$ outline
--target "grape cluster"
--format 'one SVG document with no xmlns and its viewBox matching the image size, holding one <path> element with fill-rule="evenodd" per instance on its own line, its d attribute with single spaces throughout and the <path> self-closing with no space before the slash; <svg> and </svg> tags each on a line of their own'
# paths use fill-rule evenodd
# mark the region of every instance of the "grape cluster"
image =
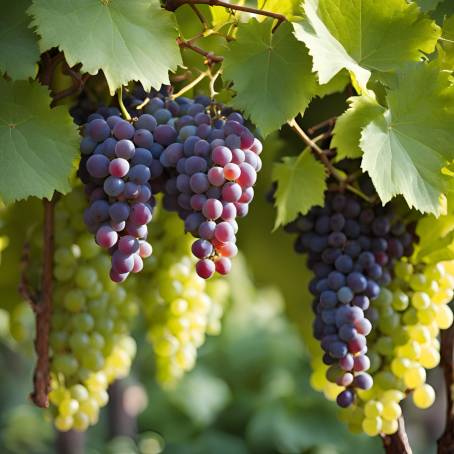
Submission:
<svg viewBox="0 0 454 454">
<path fill-rule="evenodd" d="M 355 407 L 346 415 L 353 430 L 361 430 L 371 436 L 376 435 L 381 432 L 388 434 L 394 433 L 398 427 L 397 420 L 402 412 L 399 404 L 410 391 L 415 405 L 420 408 L 428 408 L 434 402 L 435 393 L 432 387 L 426 383 L 426 370 L 436 367 L 440 361 L 440 346 L 437 337 L 440 330 L 449 328 L 453 322 L 453 314 L 448 304 L 453 299 L 454 277 L 453 263 L 441 262 L 428 265 L 417 261 L 416 256 L 409 259 L 403 259 L 394 266 L 394 278 L 388 288 L 383 288 L 374 305 L 378 312 L 369 344 L 373 359 L 371 369 L 374 379 L 374 386 L 371 390 L 359 394 Z"/>
<path fill-rule="evenodd" d="M 315 315 L 313 330 L 314 337 L 319 341 L 324 352 L 323 361 L 328 367 L 326 374 L 329 381 L 338 385 L 341 390 L 336 399 L 339 406 L 348 407 L 355 401 L 356 390 L 366 390 L 371 388 L 373 384 L 372 376 L 366 372 L 370 366 L 366 336 L 371 332 L 374 313 L 371 303 L 380 295 L 380 287 L 390 284 L 392 266 L 396 259 L 411 255 L 413 238 L 403 223 L 395 220 L 391 209 L 377 206 L 365 206 L 361 200 L 353 196 L 340 193 L 327 193 L 324 207 L 313 207 L 306 216 L 301 216 L 294 222 L 286 227 L 288 231 L 298 233 L 298 237 L 295 244 L 295 251 L 308 254 L 308 267 L 316 274 L 310 285 L 310 290 L 314 297 L 313 308 Z"/>
<path fill-rule="evenodd" d="M 50 395 L 51 409 L 56 427 L 63 432 L 70 429 L 83 430 L 98 420 L 99 408 L 105 405 L 108 399 L 107 388 L 111 382 L 128 374 L 135 351 L 135 342 L 129 335 L 130 326 L 138 311 L 138 304 L 123 287 L 115 285 L 107 276 L 110 265 L 109 257 L 101 253 L 91 235 L 85 232 L 85 228 L 80 215 L 85 207 L 85 197 L 81 188 L 75 188 L 73 192 L 61 199 L 57 205 L 55 214 L 56 220 L 56 249 L 54 255 L 54 276 L 55 280 L 50 340 L 51 366 L 51 390 Z"/>
<path fill-rule="evenodd" d="M 237 254 L 236 235 L 238 228 L 236 218 L 246 216 L 248 212 L 248 204 L 252 201 L 254 194 L 253 187 L 262 164 L 259 155 L 262 150 L 262 145 L 244 125 L 243 117 L 238 112 L 232 112 L 225 118 L 220 118 L 222 112 L 213 120 L 209 113 L 211 108 L 216 108 L 207 97 L 199 97 L 192 103 L 180 105 L 179 110 L 183 115 L 174 123 L 177 135 L 169 128 L 169 141 L 172 134 L 172 140 L 161 156 L 161 164 L 171 172 L 165 187 L 165 205 L 168 209 L 176 211 L 185 222 L 185 230 L 198 238 L 192 245 L 192 253 L 199 259 L 196 265 L 197 274 L 205 280 L 215 273 L 228 274 L 231 268 L 230 258 Z"/>
<path fill-rule="evenodd" d="M 143 267 L 143 259 L 152 254 L 151 245 L 146 241 L 147 233 L 147 225 L 151 220 L 155 202 L 149 181 L 159 177 L 163 170 L 158 160 L 154 158 L 151 151 L 154 145 L 153 132 L 157 125 L 153 117 L 141 116 L 133 125 L 116 114 L 105 119 L 95 113 L 85 127 L 85 136 L 81 142 L 82 156 L 79 173 L 86 186 L 86 191 L 92 205 L 84 211 L 84 220 L 90 232 L 95 233 L 97 244 L 112 253 L 112 267 L 109 275 L 114 282 L 123 282 L 131 272 L 139 272 Z"/>
<path fill-rule="evenodd" d="M 151 255 L 151 247 L 145 240 L 147 236 L 147 225 L 151 220 L 155 202 L 154 194 L 165 192 L 164 204 L 168 210 L 177 212 L 184 221 L 186 230 L 198 238 L 193 245 L 192 251 L 199 260 L 196 265 L 197 274 L 206 279 L 215 273 L 226 274 L 231 270 L 231 258 L 237 254 L 236 235 L 238 228 L 236 217 L 245 217 L 254 195 L 253 187 L 262 164 L 259 156 L 263 146 L 245 125 L 241 115 L 215 103 L 207 96 L 199 96 L 193 100 L 183 97 L 173 100 L 157 95 L 144 104 L 143 113 L 131 122 L 123 120 L 115 108 L 105 108 L 89 116 L 81 146 L 82 156 L 79 173 L 92 203 L 83 215 L 89 231 L 96 234 L 96 243 L 112 252 L 111 278 L 116 282 L 123 282 L 130 272 L 139 272 L 143 266 L 142 258 Z M 130 107 L 136 112 L 135 103 Z"/>
<path fill-rule="evenodd" d="M 225 299 L 228 293 L 227 283 L 216 280 L 207 282 L 198 276 L 194 270 L 194 261 L 190 249 L 191 241 L 190 236 L 181 236 L 180 221 L 175 214 L 160 211 L 150 230 L 150 235 L 156 245 L 157 252 L 144 266 L 144 276 L 148 278 L 141 280 L 141 291 L 143 307 L 148 327 L 148 337 L 153 347 L 155 355 L 158 381 L 165 386 L 170 386 L 176 383 L 184 373 L 194 366 L 198 349 L 204 342 L 206 334 L 218 334 Z"/>
</svg>

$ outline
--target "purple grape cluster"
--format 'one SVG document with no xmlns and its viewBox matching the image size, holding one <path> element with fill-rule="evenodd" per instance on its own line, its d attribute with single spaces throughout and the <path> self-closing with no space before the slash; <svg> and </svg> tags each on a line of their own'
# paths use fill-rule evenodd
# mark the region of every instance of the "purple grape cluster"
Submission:
<svg viewBox="0 0 454 454">
<path fill-rule="evenodd" d="M 180 105 L 180 113 L 184 114 L 174 122 L 174 128 L 167 125 L 166 132 L 169 143 L 160 157 L 160 162 L 170 174 L 165 186 L 165 207 L 178 213 L 185 223 L 185 229 L 198 239 L 192 244 L 192 251 L 195 257 L 199 259 L 196 265 L 197 275 L 206 279 L 212 276 L 216 270 L 219 274 L 227 274 L 231 268 L 230 258 L 237 254 L 236 237 L 238 226 L 235 218 L 247 216 L 249 204 L 254 196 L 253 187 L 262 164 L 259 155 L 262 150 L 262 145 L 244 124 L 243 116 L 236 112 L 232 112 L 222 119 L 219 114 L 214 121 L 209 114 L 210 98 L 200 97 L 194 103 Z"/>
<path fill-rule="evenodd" d="M 151 255 L 152 251 L 151 245 L 146 241 L 148 231 L 147 224 L 151 221 L 155 202 L 150 183 L 162 175 L 163 169 L 158 159 L 154 158 L 152 153 L 156 147 L 153 134 L 157 124 L 153 117 L 144 115 L 140 117 L 132 124 L 117 115 L 112 115 L 105 119 L 101 114 L 93 114 L 86 125 L 80 147 L 82 154 L 79 170 L 79 176 L 85 184 L 90 203 L 84 214 L 84 220 L 88 230 L 95 234 L 97 245 L 109 250 L 112 256 L 112 268 L 109 276 L 115 282 L 123 282 L 131 272 L 138 273 L 143 267 L 142 259 Z"/>
<path fill-rule="evenodd" d="M 86 187 L 91 204 L 84 216 L 88 229 L 95 234 L 97 243 L 112 253 L 111 277 L 116 283 L 125 280 L 129 273 L 140 271 L 143 265 L 141 259 L 151 254 L 151 247 L 146 241 L 147 223 L 151 221 L 155 194 L 164 192 L 164 208 L 177 212 L 184 221 L 185 230 L 197 238 L 192 247 L 193 254 L 197 257 L 196 271 L 200 277 L 207 279 L 216 272 L 227 275 L 231 268 L 231 258 L 237 254 L 236 235 L 238 228 L 236 217 L 245 217 L 254 195 L 253 187 L 262 164 L 259 156 L 262 151 L 262 144 L 245 125 L 242 115 L 214 102 L 208 96 L 200 96 L 192 100 L 183 96 L 173 100 L 158 94 L 145 103 L 142 114 L 130 122 L 123 120 L 116 108 L 104 108 L 88 117 L 80 147 L 82 155 L 79 174 Z"/>
<path fill-rule="evenodd" d="M 310 291 L 314 295 L 313 308 L 315 315 L 313 330 L 314 337 L 320 341 L 324 354 L 323 360 L 328 366 L 327 379 L 344 388 L 337 398 L 338 406 L 349 407 L 355 399 L 355 389 L 368 389 L 373 385 L 372 377 L 366 372 L 371 365 L 367 353 L 367 335 L 372 331 L 372 324 L 376 319 L 376 310 L 370 305 L 379 295 L 381 286 L 390 284 L 393 264 L 398 259 L 412 254 L 413 235 L 401 221 L 396 220 L 390 207 L 372 206 L 353 196 L 340 193 L 327 193 L 324 207 L 313 207 L 306 216 L 301 216 L 286 227 L 287 231 L 298 234 L 294 249 L 299 253 L 306 253 L 308 266 L 316 274 L 310 284 Z"/>
</svg>

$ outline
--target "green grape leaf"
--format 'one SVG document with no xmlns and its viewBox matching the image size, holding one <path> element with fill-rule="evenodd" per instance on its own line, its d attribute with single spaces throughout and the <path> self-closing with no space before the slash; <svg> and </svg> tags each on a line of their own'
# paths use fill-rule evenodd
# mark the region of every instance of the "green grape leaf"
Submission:
<svg viewBox="0 0 454 454">
<path fill-rule="evenodd" d="M 442 0 L 416 0 L 416 2 L 419 6 L 423 12 L 431 11 L 436 9 L 439 3 L 441 3 Z"/>
<path fill-rule="evenodd" d="M 422 59 L 423 53 L 431 53 L 434 49 L 441 30 L 432 20 L 421 14 L 416 4 L 409 4 L 404 0 L 388 0 L 384 3 L 373 0 L 306 0 L 304 6 L 306 17 L 301 21 L 294 24 L 295 36 L 307 45 L 314 61 L 314 68 L 319 76 L 320 83 L 327 83 L 343 68 L 348 69 L 361 89 L 365 89 L 372 71 L 392 71 L 399 67 L 403 62 Z"/>
<path fill-rule="evenodd" d="M 7 203 L 33 196 L 50 199 L 55 190 L 65 193 L 70 190 L 68 178 L 72 168 L 72 163 L 78 154 L 78 135 L 77 128 L 65 107 L 49 108 L 51 99 L 46 88 L 42 86 L 37 82 L 29 83 L 24 81 L 10 82 L 0 79 L 0 156 L 0 196 Z"/>
<path fill-rule="evenodd" d="M 417 250 L 417 260 L 429 263 L 435 263 L 446 260 L 454 260 L 454 215 L 442 216 L 437 219 L 432 216 L 428 216 L 423 218 L 418 221 L 416 232 L 419 238 Z"/>
<path fill-rule="evenodd" d="M 0 74 L 6 72 L 13 80 L 25 79 L 35 76 L 37 68 L 36 64 L 40 56 L 38 45 L 37 38 L 33 31 L 29 28 L 30 18 L 26 13 L 27 8 L 30 4 L 30 0 L 18 0 L 3 6 L 0 18 Z"/>
<path fill-rule="evenodd" d="M 430 64 L 424 63 L 410 64 L 403 70 L 397 73 L 397 88 L 387 92 L 388 109 L 363 129 L 360 145 L 363 152 L 362 169 L 368 172 L 383 203 L 387 203 L 395 195 L 402 194 L 410 207 L 414 207 L 420 211 L 440 215 L 444 211 L 441 203 L 449 176 L 442 174 L 441 170 L 448 161 L 454 159 L 454 112 L 452 108 L 454 97 L 454 88 L 450 82 L 450 73 L 440 72 L 436 62 Z"/>
<path fill-rule="evenodd" d="M 226 79 L 233 81 L 237 96 L 232 100 L 233 106 L 246 112 L 261 130 L 265 136 L 305 110 L 315 90 L 315 77 L 312 73 L 312 63 L 304 45 L 295 39 L 289 23 L 282 23 L 276 31 L 272 33 L 273 21 L 269 19 L 263 22 L 253 19 L 247 23 L 239 25 L 237 40 L 231 43 L 225 55 L 224 66 L 224 75 Z"/>
<path fill-rule="evenodd" d="M 350 82 L 350 78 L 349 73 L 345 70 L 343 70 L 337 74 L 328 83 L 321 85 L 317 83 L 315 90 L 315 96 L 322 98 L 329 95 L 336 93 L 342 92 L 347 86 Z"/>
<path fill-rule="evenodd" d="M 371 121 L 379 115 L 384 112 L 384 108 L 378 104 L 372 96 L 364 95 L 349 98 L 349 109 L 338 118 L 333 133 L 334 135 L 331 144 L 333 148 L 337 148 L 336 161 L 346 158 L 358 158 L 362 156 L 362 151 L 359 145 L 362 129 Z"/>
<path fill-rule="evenodd" d="M 326 189 L 326 175 L 325 166 L 315 159 L 310 151 L 307 149 L 297 157 L 284 157 L 283 162 L 274 164 L 273 168 L 272 177 L 273 181 L 277 182 L 277 190 L 275 194 L 275 205 L 277 209 L 277 215 L 274 228 L 277 229 L 280 225 L 284 225 L 295 219 L 299 213 L 306 214 L 312 206 L 323 204 L 324 197 L 324 193 Z"/>
<path fill-rule="evenodd" d="M 282 14 L 287 18 L 287 20 L 291 21 L 298 17 L 302 15 L 301 0 L 257 0 L 257 8 L 264 10 Z"/>
<path fill-rule="evenodd" d="M 41 37 L 40 46 L 42 51 L 56 46 L 63 50 L 70 66 L 82 62 L 82 70 L 95 75 L 100 69 L 104 72 L 111 94 L 119 87 L 133 80 L 140 81 L 146 90 L 169 83 L 168 71 L 176 69 L 181 62 L 181 56 L 176 40 L 177 34 L 174 22 L 170 13 L 161 8 L 158 0 L 131 0 L 124 2 L 106 0 L 102 1 L 84 0 L 35 0 L 29 10 L 34 17 L 33 23 Z"/>
</svg>

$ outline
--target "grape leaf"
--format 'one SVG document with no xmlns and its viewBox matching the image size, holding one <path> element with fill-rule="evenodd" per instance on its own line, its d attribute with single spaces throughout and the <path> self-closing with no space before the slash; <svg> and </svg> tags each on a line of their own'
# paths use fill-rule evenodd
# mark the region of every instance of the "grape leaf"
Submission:
<svg viewBox="0 0 454 454">
<path fill-rule="evenodd" d="M 40 53 L 38 47 L 37 38 L 33 31 L 29 28 L 30 18 L 26 13 L 26 9 L 30 4 L 30 0 L 18 0 L 8 4 L 8 7 L 3 6 L 0 18 L 0 74 L 6 72 L 13 80 L 24 79 L 30 77 L 34 77 L 37 69 L 36 63 L 39 59 Z"/>
<path fill-rule="evenodd" d="M 284 157 L 283 162 L 274 164 L 272 175 L 273 181 L 277 182 L 277 190 L 275 194 L 275 205 L 277 209 L 277 215 L 274 228 L 277 229 L 280 225 L 284 225 L 295 219 L 299 213 L 306 214 L 311 207 L 315 205 L 323 204 L 324 197 L 324 193 L 326 189 L 326 176 L 325 167 L 320 162 L 316 160 L 307 148 L 297 157 Z"/>
<path fill-rule="evenodd" d="M 393 71 L 406 61 L 418 60 L 426 53 L 431 53 L 434 49 L 441 30 L 432 20 L 421 14 L 416 4 L 409 4 L 404 0 L 388 0 L 384 3 L 373 0 L 306 0 L 304 7 L 306 17 L 300 22 L 294 24 L 295 36 L 306 44 L 314 60 L 314 69 L 318 72 L 320 83 L 327 83 L 343 68 L 349 69 L 360 88 L 365 89 L 372 70 L 383 71 Z"/>
<path fill-rule="evenodd" d="M 340 160 L 346 158 L 358 158 L 362 156 L 362 151 L 359 146 L 362 130 L 367 124 L 385 110 L 372 96 L 364 95 L 362 96 L 352 97 L 348 100 L 350 105 L 349 109 L 338 118 L 333 132 L 334 136 L 331 144 L 333 148 L 337 148 L 336 160 Z"/>
<path fill-rule="evenodd" d="M 439 3 L 441 3 L 442 0 L 416 0 L 416 3 L 420 6 L 421 10 L 425 12 L 435 10 L 437 7 Z"/>
<path fill-rule="evenodd" d="M 363 152 L 362 169 L 369 173 L 383 203 L 387 202 L 395 195 L 402 194 L 409 205 L 421 211 L 439 215 L 443 211 L 440 200 L 450 177 L 440 171 L 448 161 L 454 159 L 454 112 L 452 108 L 454 97 L 454 88 L 450 83 L 450 73 L 440 72 L 436 62 L 428 63 L 409 64 L 404 70 L 397 73 L 397 88 L 387 92 L 388 109 L 371 122 L 363 130 L 360 143 Z"/>
<path fill-rule="evenodd" d="M 231 43 L 225 56 L 224 65 L 224 75 L 226 79 L 233 81 L 237 95 L 233 100 L 233 106 L 246 112 L 265 135 L 277 129 L 283 124 L 305 110 L 315 90 L 315 77 L 311 71 L 312 63 L 304 45 L 295 39 L 289 23 L 282 23 L 276 31 L 272 34 L 273 21 L 269 19 L 263 22 L 253 19 L 247 23 L 239 25 L 237 40 Z"/>
<path fill-rule="evenodd" d="M 328 83 L 321 85 L 317 83 L 315 90 L 315 96 L 322 98 L 331 94 L 342 92 L 347 86 L 350 82 L 350 78 L 349 73 L 345 70 L 343 70 L 337 74 Z"/>
<path fill-rule="evenodd" d="M 301 0 L 257 0 L 257 8 L 264 10 L 282 14 L 286 16 L 287 20 L 292 21 L 297 17 L 302 15 Z"/>
<path fill-rule="evenodd" d="M 417 261 L 423 260 L 428 263 L 436 263 L 441 261 L 454 259 L 454 215 L 447 216 L 442 216 L 437 219 L 432 216 L 427 216 L 419 220 L 416 232 L 419 238 L 417 249 Z"/>
<path fill-rule="evenodd" d="M 0 196 L 7 203 L 33 196 L 51 198 L 55 190 L 65 193 L 70 190 L 68 177 L 72 168 L 72 163 L 78 153 L 78 137 L 77 128 L 74 124 L 65 107 L 58 107 L 51 109 L 49 105 L 51 101 L 47 89 L 36 82 L 29 83 L 24 81 L 10 82 L 0 79 L 0 144 Z"/>
<path fill-rule="evenodd" d="M 95 75 L 100 69 L 104 72 L 111 94 L 120 86 L 132 80 L 139 80 L 146 90 L 169 83 L 168 70 L 174 70 L 181 62 L 180 50 L 176 42 L 177 33 L 171 13 L 161 9 L 158 0 L 131 0 L 124 2 L 105 0 L 101 1 L 85 0 L 35 0 L 29 10 L 34 17 L 33 23 L 41 37 L 40 46 L 43 51 L 56 46 L 63 50 L 70 66 L 82 62 L 82 70 Z"/>
</svg>

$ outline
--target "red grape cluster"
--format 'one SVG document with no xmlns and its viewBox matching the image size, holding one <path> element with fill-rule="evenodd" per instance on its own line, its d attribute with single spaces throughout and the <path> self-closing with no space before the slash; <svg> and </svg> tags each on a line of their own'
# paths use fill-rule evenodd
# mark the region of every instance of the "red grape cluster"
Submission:
<svg viewBox="0 0 454 454">
<path fill-rule="evenodd" d="M 164 208 L 177 212 L 184 221 L 185 230 L 197 238 L 192 247 L 193 254 L 199 259 L 196 265 L 198 276 L 207 279 L 215 273 L 226 274 L 231 270 L 231 258 L 237 254 L 236 235 L 238 228 L 236 218 L 246 216 L 254 194 L 253 187 L 262 164 L 259 156 L 262 151 L 262 144 L 245 125 L 241 114 L 214 103 L 209 97 L 199 96 L 193 100 L 183 97 L 173 100 L 157 95 L 146 104 L 141 115 L 130 122 L 123 120 L 115 108 L 90 115 L 81 144 L 82 157 L 79 174 L 86 187 L 91 204 L 83 216 L 88 229 L 95 234 L 97 243 L 112 253 L 111 279 L 118 283 L 125 280 L 129 273 L 141 271 L 143 264 L 141 259 L 151 254 L 151 247 L 147 242 L 147 224 L 151 221 L 154 204 L 154 194 L 164 192 Z"/>
<path fill-rule="evenodd" d="M 313 307 L 315 318 L 313 327 L 314 337 L 320 341 L 324 353 L 323 362 L 328 365 L 327 379 L 344 388 L 337 398 L 337 403 L 342 407 L 349 407 L 355 399 L 355 388 L 368 389 L 372 386 L 372 377 L 366 372 L 370 366 L 366 336 L 370 333 L 378 315 L 371 304 L 380 294 L 381 287 L 389 285 L 395 261 L 412 254 L 414 237 L 405 224 L 398 220 L 390 207 L 372 206 L 353 196 L 341 194 L 328 193 L 323 207 L 313 207 L 306 216 L 301 216 L 285 229 L 298 234 L 295 246 L 295 251 L 307 254 L 309 268 L 316 274 L 309 287 L 314 297 Z"/>
</svg>

